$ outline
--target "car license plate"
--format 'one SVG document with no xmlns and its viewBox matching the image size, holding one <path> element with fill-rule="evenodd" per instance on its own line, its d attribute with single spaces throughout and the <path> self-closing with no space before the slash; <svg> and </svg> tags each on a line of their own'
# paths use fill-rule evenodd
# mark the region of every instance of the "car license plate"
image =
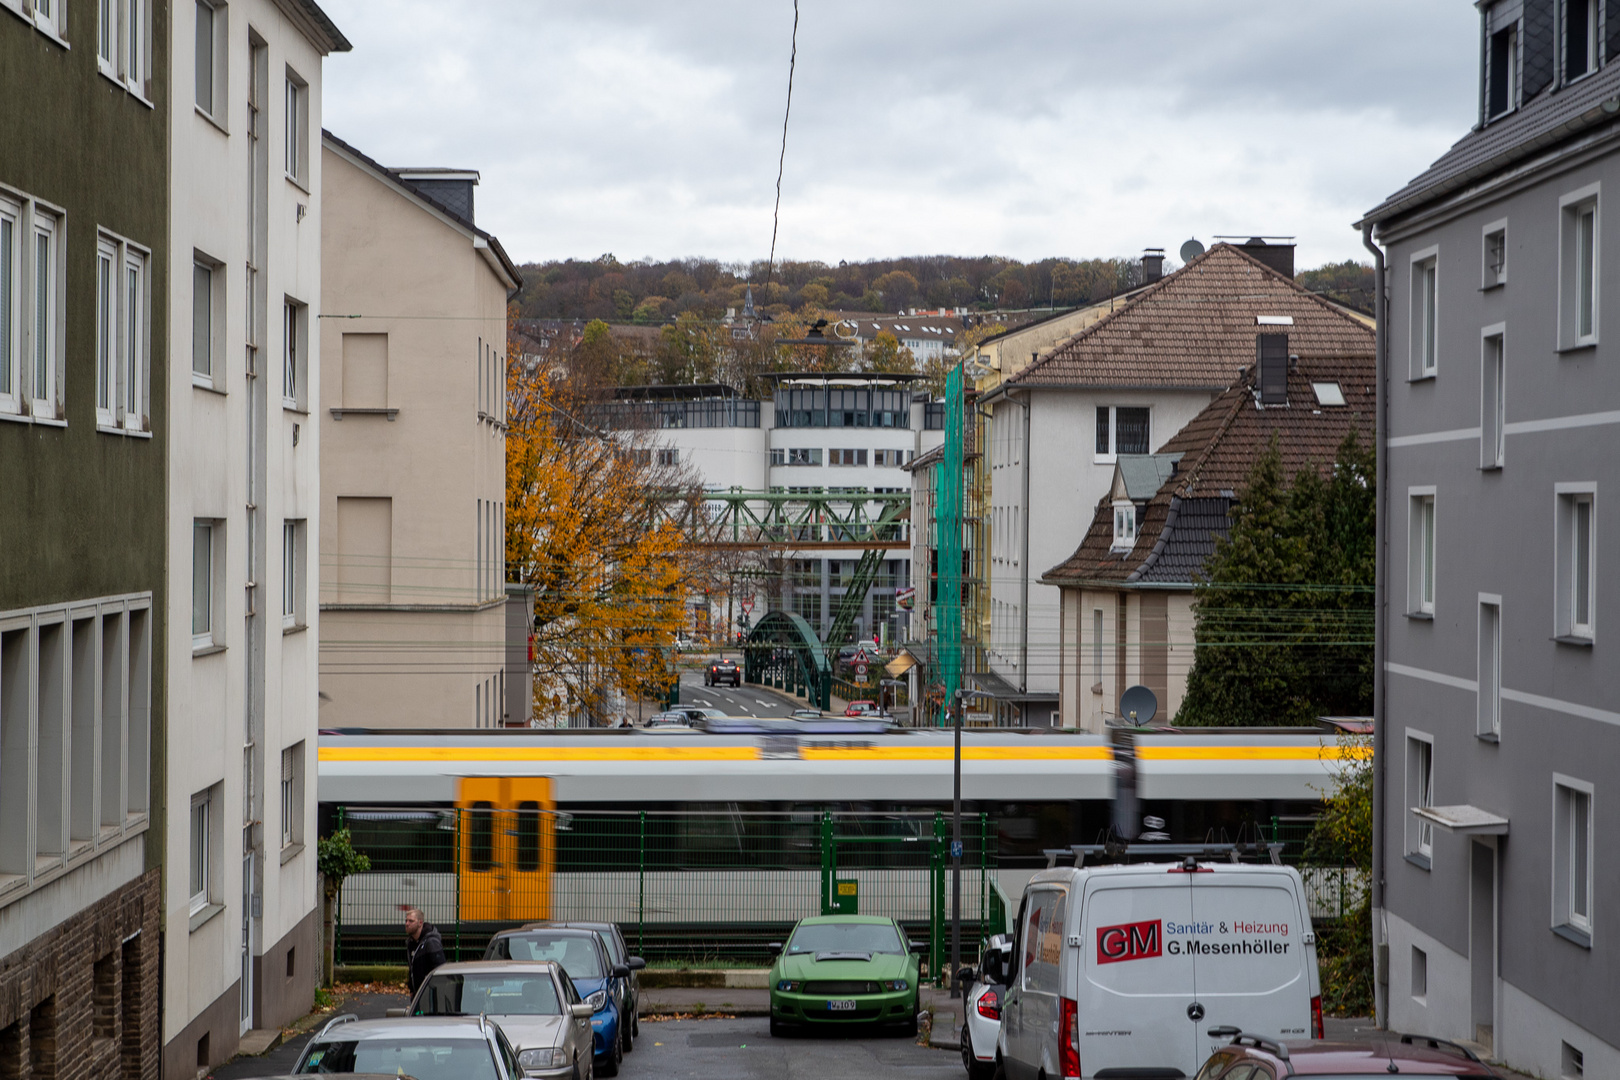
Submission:
<svg viewBox="0 0 1620 1080">
<path fill-rule="evenodd" d="M 842 999 L 840 1000 L 829 1000 L 827 1003 L 827 1008 L 832 1011 L 853 1011 L 856 1007 L 856 1002 L 852 999 Z"/>
</svg>

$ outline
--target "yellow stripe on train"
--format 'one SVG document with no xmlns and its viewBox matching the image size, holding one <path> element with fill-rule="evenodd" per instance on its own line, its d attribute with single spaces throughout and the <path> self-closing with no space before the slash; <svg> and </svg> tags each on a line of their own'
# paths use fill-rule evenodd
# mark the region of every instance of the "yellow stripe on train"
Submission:
<svg viewBox="0 0 1620 1080">
<path fill-rule="evenodd" d="M 318 756 L 321 762 L 528 762 L 647 761 L 731 762 L 761 760 L 760 748 L 749 746 L 662 746 L 632 747 L 320 747 Z M 1370 750 L 1335 746 L 1244 746 L 1137 746 L 1136 755 L 1142 761 L 1317 761 L 1369 756 Z M 805 760 L 838 761 L 949 761 L 954 755 L 950 746 L 878 747 L 877 746 L 800 745 L 799 756 Z M 1109 761 L 1113 755 L 1107 746 L 1058 747 L 970 746 L 962 748 L 964 761 Z"/>
</svg>

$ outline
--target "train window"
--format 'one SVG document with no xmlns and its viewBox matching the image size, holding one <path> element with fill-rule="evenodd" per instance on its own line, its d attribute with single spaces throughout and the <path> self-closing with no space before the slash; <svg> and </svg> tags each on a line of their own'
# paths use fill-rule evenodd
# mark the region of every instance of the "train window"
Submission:
<svg viewBox="0 0 1620 1080">
<path fill-rule="evenodd" d="M 518 809 L 516 835 L 517 845 L 515 868 L 521 872 L 532 872 L 540 869 L 540 819 L 539 802 L 530 800 L 519 803 Z"/>
<path fill-rule="evenodd" d="M 475 801 L 468 814 L 468 835 L 469 851 L 468 870 L 476 872 L 488 871 L 494 868 L 494 813 L 490 801 Z"/>
</svg>

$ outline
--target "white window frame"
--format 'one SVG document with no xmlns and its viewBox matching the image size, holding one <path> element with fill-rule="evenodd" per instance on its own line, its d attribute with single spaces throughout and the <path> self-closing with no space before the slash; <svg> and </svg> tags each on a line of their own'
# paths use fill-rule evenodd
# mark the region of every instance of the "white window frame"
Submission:
<svg viewBox="0 0 1620 1080">
<path fill-rule="evenodd" d="M 119 43 L 121 22 L 119 11 L 123 5 L 122 0 L 97 0 L 97 52 L 98 70 L 104 75 L 117 80 Z"/>
<path fill-rule="evenodd" d="M 123 248 L 119 279 L 120 314 L 119 329 L 119 423 L 126 431 L 145 432 L 149 430 L 147 411 L 149 398 L 151 288 L 150 259 L 145 251 L 125 242 Z"/>
<path fill-rule="evenodd" d="M 195 0 L 194 15 L 194 104 L 198 113 L 222 128 L 229 113 L 228 90 L 228 3 L 212 0 Z M 209 66 L 208 101 L 204 102 L 200 97 L 203 89 L 201 63 L 206 47 Z M 207 41 L 204 40 L 203 10 L 208 11 Z"/>
<path fill-rule="evenodd" d="M 284 298 L 282 329 L 283 333 L 282 364 L 282 402 L 284 409 L 299 412 L 307 411 L 310 336 L 308 330 L 308 306 L 290 296 Z"/>
<path fill-rule="evenodd" d="M 1476 735 L 1493 741 L 1500 737 L 1502 710 L 1502 673 L 1503 651 L 1502 597 L 1498 594 L 1479 593 L 1476 689 Z"/>
<path fill-rule="evenodd" d="M 224 556 L 223 547 L 224 533 L 222 520 L 209 518 L 197 518 L 193 520 L 192 585 L 192 648 L 194 654 L 214 651 L 223 646 L 222 622 L 223 600 L 222 595 Z M 207 586 L 208 594 L 202 605 L 198 603 L 199 581 Z M 207 538 L 208 550 L 206 561 L 201 559 L 200 540 L 205 534 Z M 197 621 L 199 612 L 206 614 L 208 621 L 206 627 L 199 628 Z"/>
<path fill-rule="evenodd" d="M 281 609 L 283 630 L 290 633 L 307 627 L 307 521 L 300 519 L 284 519 L 282 534 L 282 602 Z"/>
<path fill-rule="evenodd" d="M 1432 735 L 1407 727 L 1405 760 L 1406 774 L 1405 792 L 1407 805 L 1405 846 L 1407 855 L 1423 862 L 1432 864 L 1433 852 L 1433 824 L 1418 816 L 1415 810 L 1434 806 L 1434 739 Z"/>
<path fill-rule="evenodd" d="M 1564 0 L 1560 6 L 1559 49 L 1562 66 L 1563 82 L 1567 84 L 1579 81 L 1593 74 L 1598 70 L 1601 59 L 1601 15 L 1598 0 Z M 1565 29 L 1568 19 L 1568 9 L 1576 4 L 1586 7 L 1586 38 L 1578 44 L 1584 51 L 1584 69 L 1578 73 L 1570 74 L 1569 40 Z"/>
<path fill-rule="evenodd" d="M 224 360 L 223 346 L 225 274 L 223 264 L 202 252 L 195 250 L 193 260 L 192 289 L 192 380 L 194 386 L 225 392 L 225 381 L 220 368 Z M 206 282 L 199 280 L 202 273 L 208 274 Z M 200 326 L 198 319 L 206 319 L 206 326 Z M 199 358 L 205 363 L 199 368 Z"/>
<path fill-rule="evenodd" d="M 1118 412 L 1122 409 L 1141 409 L 1147 412 L 1148 442 L 1148 452 L 1151 453 L 1153 444 L 1153 411 L 1151 406 L 1135 405 L 1097 405 L 1093 413 L 1093 462 L 1099 464 L 1110 464 L 1116 462 L 1119 454 L 1118 446 L 1119 428 Z M 1104 452 L 1096 450 L 1096 413 L 1105 410 L 1108 414 L 1108 450 Z M 1009 431 L 1009 448 L 1017 444 L 1017 436 Z"/>
<path fill-rule="evenodd" d="M 23 268 L 24 204 L 0 191 L 0 260 L 0 386 L 7 388 L 0 392 L 0 413 L 19 415 L 23 412 L 23 359 L 25 348 L 22 272 Z M 9 243 L 3 234 L 9 226 Z"/>
<path fill-rule="evenodd" d="M 119 0 L 120 25 L 119 30 L 119 73 L 121 80 L 128 90 L 144 101 L 150 101 L 147 86 L 151 76 L 151 35 L 152 17 L 150 0 Z"/>
<path fill-rule="evenodd" d="M 1432 486 L 1408 488 L 1409 550 L 1408 599 L 1407 611 L 1409 615 L 1432 618 L 1436 609 L 1438 564 L 1438 524 L 1436 487 Z"/>
<path fill-rule="evenodd" d="M 1555 483 L 1555 578 L 1556 584 L 1555 639 L 1569 643 L 1588 644 L 1594 641 L 1598 583 L 1597 486 L 1594 481 Z M 1582 505 L 1587 506 L 1584 553 L 1579 526 Z M 1585 594 L 1585 621 L 1581 619 L 1581 591 Z M 1580 564 L 1583 554 L 1586 564 L 1583 583 Z"/>
<path fill-rule="evenodd" d="M 1113 505 L 1113 539 L 1110 549 L 1117 552 L 1134 550 L 1137 540 L 1136 504 L 1128 500 L 1114 500 Z"/>
<path fill-rule="evenodd" d="M 104 233 L 97 237 L 97 251 L 95 284 L 96 294 L 95 352 L 96 362 L 95 406 L 97 427 L 108 431 L 115 428 L 118 396 L 118 285 L 120 258 L 117 242 Z"/>
<path fill-rule="evenodd" d="M 26 263 L 28 273 L 27 302 L 29 332 L 26 363 L 28 409 L 32 417 L 43 420 L 61 419 L 61 387 L 64 364 L 62 323 L 65 261 L 62 257 L 65 235 L 62 217 L 35 202 L 32 207 Z M 38 244 L 45 240 L 46 264 L 41 282 Z"/>
<path fill-rule="evenodd" d="M 1481 231 L 1481 289 L 1492 289 L 1505 285 L 1508 280 L 1508 219 L 1502 218 L 1484 225 Z M 1499 261 L 1493 260 L 1493 238 L 1500 238 L 1499 249 Z"/>
<path fill-rule="evenodd" d="M 1593 907 L 1596 896 L 1594 885 L 1593 861 L 1595 856 L 1594 827 L 1595 786 L 1589 782 L 1555 772 L 1553 790 L 1552 926 L 1556 929 L 1566 928 L 1584 936 L 1589 946 L 1594 926 Z"/>
<path fill-rule="evenodd" d="M 1559 202 L 1558 349 L 1564 351 L 1594 347 L 1599 342 L 1601 296 L 1601 183 L 1593 183 L 1560 196 Z M 1589 212 L 1591 217 L 1590 238 L 1586 237 L 1583 222 Z"/>
<path fill-rule="evenodd" d="M 1429 246 L 1410 255 L 1410 327 L 1409 362 L 1410 380 L 1415 381 L 1437 377 L 1438 370 L 1440 306 L 1439 301 L 1438 246 Z"/>
<path fill-rule="evenodd" d="M 190 803 L 189 825 L 188 830 L 190 838 L 188 874 L 189 914 L 195 915 L 210 903 L 213 854 L 213 789 L 209 788 L 192 796 Z"/>
<path fill-rule="evenodd" d="M 303 805 L 305 773 L 306 743 L 301 741 L 283 749 L 281 757 L 281 774 L 279 791 L 281 819 L 280 826 L 281 848 L 284 854 L 283 861 L 304 843 Z"/>
<path fill-rule="evenodd" d="M 287 179 L 302 188 L 308 190 L 310 165 L 309 112 L 309 87 L 307 81 L 289 66 L 284 73 L 284 171 Z"/>
<path fill-rule="evenodd" d="M 1504 323 L 1498 323 L 1484 328 L 1481 333 L 1480 468 L 1487 470 L 1501 469 L 1505 464 L 1505 391 L 1506 331 Z"/>
<path fill-rule="evenodd" d="M 24 0 L 24 9 L 30 12 L 35 27 L 48 35 L 59 40 L 63 40 L 66 20 L 64 6 L 67 0 Z"/>
</svg>

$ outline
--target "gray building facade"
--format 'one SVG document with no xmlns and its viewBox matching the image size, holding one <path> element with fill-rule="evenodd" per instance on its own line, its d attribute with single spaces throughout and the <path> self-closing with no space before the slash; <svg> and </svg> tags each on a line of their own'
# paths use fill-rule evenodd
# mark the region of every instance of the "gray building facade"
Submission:
<svg viewBox="0 0 1620 1080">
<path fill-rule="evenodd" d="M 1620 1076 L 1620 864 L 1609 841 L 1620 831 L 1620 789 L 1606 773 L 1620 755 L 1620 674 L 1614 556 L 1620 509 L 1604 469 L 1620 455 L 1620 215 L 1608 211 L 1620 194 L 1620 5 L 1611 0 L 1502 0 L 1481 5 L 1480 122 L 1433 166 L 1368 214 L 1361 227 L 1382 248 L 1380 314 L 1381 461 L 1378 726 L 1374 912 L 1380 1018 L 1395 1030 L 1470 1041 L 1517 1069 L 1542 1077 Z"/>
</svg>

